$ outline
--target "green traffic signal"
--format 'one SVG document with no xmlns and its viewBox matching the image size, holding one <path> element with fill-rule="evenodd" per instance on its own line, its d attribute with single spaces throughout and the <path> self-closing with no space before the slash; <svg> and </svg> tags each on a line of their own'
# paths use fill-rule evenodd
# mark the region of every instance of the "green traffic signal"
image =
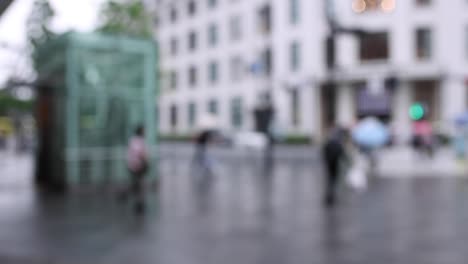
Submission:
<svg viewBox="0 0 468 264">
<path fill-rule="evenodd" d="M 415 103 L 410 107 L 409 114 L 411 119 L 417 121 L 417 120 L 421 120 L 424 116 L 425 114 L 425 110 L 423 106 L 419 103 Z"/>
</svg>

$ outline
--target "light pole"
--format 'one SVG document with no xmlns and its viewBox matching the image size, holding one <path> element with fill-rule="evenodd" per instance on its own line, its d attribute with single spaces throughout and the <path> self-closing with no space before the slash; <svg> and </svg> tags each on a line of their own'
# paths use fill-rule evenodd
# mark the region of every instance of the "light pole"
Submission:
<svg viewBox="0 0 468 264">
<path fill-rule="evenodd" d="M 336 67 L 336 36 L 341 35 L 347 34 L 360 38 L 366 35 L 367 33 L 364 29 L 360 28 L 350 27 L 344 27 L 340 25 L 336 18 L 334 0 L 325 0 L 325 14 L 329 30 L 326 41 L 327 41 L 326 45 L 327 63 L 327 68 L 329 72 L 333 73 Z"/>
<path fill-rule="evenodd" d="M 337 17 L 335 11 L 335 0 L 324 0 L 325 6 L 324 4 L 325 17 L 327 22 L 328 28 L 328 33 L 326 37 L 326 63 L 327 79 L 326 83 L 327 89 L 331 89 L 331 94 L 334 94 L 337 89 L 336 66 L 337 57 L 336 54 L 336 39 L 338 35 L 345 35 L 345 34 L 353 36 L 360 38 L 366 35 L 367 33 L 364 29 L 351 27 L 344 27 L 337 21 Z M 336 123 L 338 113 L 332 112 L 336 114 L 329 116 L 332 118 L 326 121 Z M 332 108 L 337 103 L 334 95 L 329 103 L 332 104 Z"/>
</svg>

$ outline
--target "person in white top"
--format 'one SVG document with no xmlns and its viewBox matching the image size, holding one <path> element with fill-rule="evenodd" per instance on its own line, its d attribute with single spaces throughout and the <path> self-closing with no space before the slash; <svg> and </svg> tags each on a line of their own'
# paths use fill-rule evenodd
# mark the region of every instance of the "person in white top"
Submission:
<svg viewBox="0 0 468 264">
<path fill-rule="evenodd" d="M 147 155 L 146 151 L 143 127 L 139 127 L 135 132 L 135 136 L 131 138 L 128 145 L 127 158 L 127 163 L 129 171 L 133 174 L 140 174 L 144 171 L 147 159 Z"/>
<path fill-rule="evenodd" d="M 130 190 L 133 195 L 135 199 L 135 211 L 138 213 L 142 213 L 144 210 L 144 204 L 143 181 L 144 177 L 148 169 L 148 156 L 145 143 L 144 132 L 144 126 L 138 126 L 133 137 L 129 141 L 127 152 L 127 163 L 128 169 L 131 175 L 131 183 Z"/>
</svg>

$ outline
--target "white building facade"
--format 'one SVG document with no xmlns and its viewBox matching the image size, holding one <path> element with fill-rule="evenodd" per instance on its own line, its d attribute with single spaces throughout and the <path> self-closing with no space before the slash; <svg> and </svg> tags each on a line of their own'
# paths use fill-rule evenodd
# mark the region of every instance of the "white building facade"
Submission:
<svg viewBox="0 0 468 264">
<path fill-rule="evenodd" d="M 161 0 L 157 7 L 159 22 L 156 31 L 160 48 L 160 63 L 162 74 L 159 102 L 160 134 L 187 135 L 196 131 L 198 121 L 207 111 L 218 115 L 222 128 L 232 131 L 253 130 L 253 111 L 259 96 L 267 91 L 273 96 L 276 110 L 275 125 L 285 135 L 299 135 L 320 139 L 328 127 L 336 123 L 351 125 L 364 116 L 375 115 L 390 123 L 397 133 L 406 136 L 410 133 L 411 123 L 408 113 L 410 105 L 416 101 L 424 104 L 432 121 L 449 122 L 466 108 L 467 89 L 465 83 L 466 70 L 468 63 L 468 2 L 460 0 L 446 1 L 432 0 L 337 0 L 328 2 L 339 25 L 346 28 L 358 28 L 370 33 L 363 37 L 347 34 L 338 34 L 336 42 L 336 66 L 333 71 L 327 69 L 326 39 L 329 32 L 325 14 L 327 9 L 326 0 Z M 386 88 L 391 76 L 397 84 Z"/>
</svg>

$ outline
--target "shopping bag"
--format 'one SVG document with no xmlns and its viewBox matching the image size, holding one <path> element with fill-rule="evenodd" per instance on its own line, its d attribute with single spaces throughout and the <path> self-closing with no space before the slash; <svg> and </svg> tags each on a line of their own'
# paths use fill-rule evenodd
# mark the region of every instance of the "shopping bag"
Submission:
<svg viewBox="0 0 468 264">
<path fill-rule="evenodd" d="M 363 191 L 367 189 L 367 181 L 366 176 L 363 170 L 360 169 L 355 167 L 353 167 L 348 171 L 347 178 L 347 182 L 350 187 L 355 190 L 359 191 Z"/>
<path fill-rule="evenodd" d="M 349 186 L 353 189 L 357 191 L 365 191 L 367 188 L 367 179 L 368 163 L 366 159 L 361 155 L 359 155 L 354 158 L 353 164 L 350 168 L 347 173 L 346 179 Z"/>
</svg>

